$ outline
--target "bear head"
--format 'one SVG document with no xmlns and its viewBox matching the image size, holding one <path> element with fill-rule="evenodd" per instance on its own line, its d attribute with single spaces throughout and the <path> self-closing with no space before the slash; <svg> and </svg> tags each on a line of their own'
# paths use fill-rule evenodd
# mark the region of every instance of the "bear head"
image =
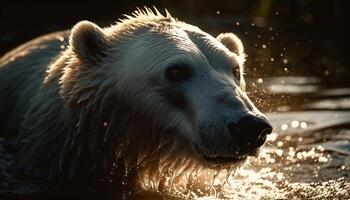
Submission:
<svg viewBox="0 0 350 200">
<path fill-rule="evenodd" d="M 96 134 L 103 135 L 107 143 L 115 143 L 114 147 L 128 165 L 138 165 L 156 152 L 161 155 L 151 158 L 163 159 L 170 156 L 172 160 L 181 157 L 195 158 L 213 167 L 231 164 L 244 159 L 249 155 L 254 155 L 272 129 L 266 118 L 254 105 L 245 93 L 245 85 L 243 67 L 245 56 L 241 40 L 232 33 L 223 33 L 215 38 L 196 27 L 179 21 L 169 15 L 165 16 L 149 11 L 137 11 L 133 17 L 129 16 L 119 24 L 103 29 L 93 23 L 85 21 L 79 23 L 73 28 L 70 38 L 71 51 L 74 55 L 62 78 L 62 93 L 76 116 L 77 123 L 79 124 L 77 132 L 90 130 L 96 127 Z"/>
</svg>

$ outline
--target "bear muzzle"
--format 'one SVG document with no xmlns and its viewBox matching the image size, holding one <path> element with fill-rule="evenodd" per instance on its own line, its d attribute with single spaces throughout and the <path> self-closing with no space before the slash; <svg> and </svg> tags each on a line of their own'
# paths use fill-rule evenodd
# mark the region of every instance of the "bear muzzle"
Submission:
<svg viewBox="0 0 350 200">
<path fill-rule="evenodd" d="M 272 127 L 266 118 L 261 116 L 251 115 L 250 114 L 241 118 L 235 122 L 230 122 L 226 124 L 226 133 L 229 134 L 227 139 L 227 143 L 220 146 L 214 143 L 212 139 L 204 139 L 202 143 L 197 143 L 195 146 L 197 151 L 208 164 L 216 166 L 220 166 L 233 164 L 245 160 L 249 156 L 256 156 L 259 148 L 265 143 L 268 134 L 272 133 Z"/>
</svg>

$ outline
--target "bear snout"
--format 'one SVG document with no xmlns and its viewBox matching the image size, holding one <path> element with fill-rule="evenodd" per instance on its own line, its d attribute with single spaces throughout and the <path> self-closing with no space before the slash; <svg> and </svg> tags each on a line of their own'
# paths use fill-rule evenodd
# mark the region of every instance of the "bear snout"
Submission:
<svg viewBox="0 0 350 200">
<path fill-rule="evenodd" d="M 261 117 L 250 115 L 243 117 L 239 120 L 236 122 L 231 122 L 227 124 L 227 127 L 230 133 L 236 144 L 238 144 L 242 147 L 247 148 L 258 148 L 263 145 L 266 140 L 267 135 L 271 133 L 272 131 L 272 127 L 269 122 L 265 119 Z"/>
</svg>

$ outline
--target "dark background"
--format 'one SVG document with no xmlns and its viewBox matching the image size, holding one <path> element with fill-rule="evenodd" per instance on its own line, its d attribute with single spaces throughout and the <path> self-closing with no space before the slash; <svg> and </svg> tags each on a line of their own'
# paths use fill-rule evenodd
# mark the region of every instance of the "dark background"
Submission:
<svg viewBox="0 0 350 200">
<path fill-rule="evenodd" d="M 299 75 L 329 77 L 349 77 L 348 61 L 345 60 L 345 46 L 346 42 L 345 24 L 346 0 L 224 0 L 204 1 L 188 0 L 184 1 L 176 0 L 165 0 L 155 1 L 145 0 L 127 1 L 107 0 L 81 2 L 77 1 L 66 2 L 62 1 L 46 1 L 42 2 L 28 1 L 22 2 L 14 0 L 12 1 L 2 1 L 0 8 L 0 55 L 20 44 L 32 38 L 42 34 L 58 30 L 71 28 L 79 20 L 90 20 L 104 26 L 113 23 L 124 14 L 132 12 L 137 7 L 156 6 L 162 13 L 166 7 L 173 16 L 197 26 L 215 36 L 222 31 L 231 31 L 240 36 L 245 44 L 248 56 L 247 69 L 248 76 L 292 75 Z"/>
</svg>

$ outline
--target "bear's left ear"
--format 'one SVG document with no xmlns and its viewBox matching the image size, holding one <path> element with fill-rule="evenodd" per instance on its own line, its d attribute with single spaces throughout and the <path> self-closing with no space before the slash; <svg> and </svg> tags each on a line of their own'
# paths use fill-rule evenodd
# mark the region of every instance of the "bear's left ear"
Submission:
<svg viewBox="0 0 350 200">
<path fill-rule="evenodd" d="M 101 28 L 95 24 L 91 22 L 87 21 L 81 21 L 76 24 L 73 28 L 71 32 L 70 39 L 70 45 L 73 51 L 81 61 L 85 62 L 89 62 L 92 64 L 96 64 L 101 61 L 102 58 L 106 55 L 106 51 L 109 45 L 108 42 L 107 37 Z"/>
<path fill-rule="evenodd" d="M 233 52 L 241 56 L 244 54 L 244 48 L 242 42 L 235 34 L 231 33 L 221 33 L 215 38 L 219 41 L 228 49 L 232 52 Z"/>
</svg>

